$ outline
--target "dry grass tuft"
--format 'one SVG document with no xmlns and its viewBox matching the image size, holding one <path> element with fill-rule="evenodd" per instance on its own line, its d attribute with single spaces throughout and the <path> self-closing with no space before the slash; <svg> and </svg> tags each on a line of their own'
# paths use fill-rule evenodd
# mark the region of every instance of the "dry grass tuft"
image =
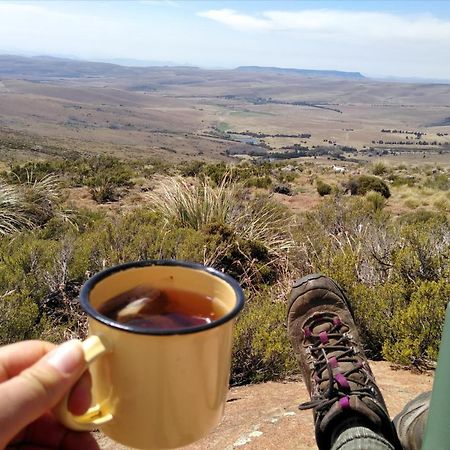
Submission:
<svg viewBox="0 0 450 450">
<path fill-rule="evenodd" d="M 188 227 L 199 230 L 212 223 L 226 223 L 235 206 L 237 191 L 236 185 L 230 182 L 228 177 L 224 177 L 221 183 L 216 187 L 212 186 L 210 182 L 206 179 L 198 183 L 190 184 L 185 179 L 168 177 L 164 179 L 159 190 L 149 194 L 149 199 L 154 210 L 159 212 L 169 221 L 174 224 L 184 227 Z"/>
<path fill-rule="evenodd" d="M 168 178 L 162 181 L 160 188 L 152 192 L 148 196 L 152 209 L 162 215 L 171 226 L 180 226 L 201 230 L 211 225 L 224 225 L 232 230 L 238 236 L 244 239 L 262 243 L 272 256 L 283 257 L 295 245 L 290 230 L 293 221 L 292 216 L 284 207 L 274 202 L 267 196 L 262 197 L 250 198 L 241 185 L 231 180 L 229 176 L 225 176 L 220 184 L 216 186 L 207 179 L 200 181 L 195 179 L 191 184 L 184 179 L 178 178 Z"/>
<path fill-rule="evenodd" d="M 31 222 L 28 218 L 24 210 L 24 199 L 21 190 L 16 186 L 7 184 L 0 181 L 0 234 L 5 235 L 10 234 L 23 228 L 31 226 Z"/>
</svg>

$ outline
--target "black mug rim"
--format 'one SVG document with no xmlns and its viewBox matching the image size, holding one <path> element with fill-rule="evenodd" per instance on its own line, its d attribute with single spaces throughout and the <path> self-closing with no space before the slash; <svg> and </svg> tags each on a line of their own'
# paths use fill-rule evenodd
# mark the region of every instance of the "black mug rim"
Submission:
<svg viewBox="0 0 450 450">
<path fill-rule="evenodd" d="M 80 293 L 80 303 L 83 310 L 92 318 L 110 327 L 123 331 L 137 334 L 150 335 L 170 335 L 189 334 L 203 331 L 214 328 L 229 321 L 238 315 L 244 305 L 244 294 L 238 282 L 232 277 L 213 268 L 198 263 L 169 259 L 164 259 L 160 260 L 145 260 L 125 263 L 108 268 L 97 273 L 86 281 L 82 287 Z M 98 312 L 90 303 L 89 298 L 89 294 L 96 284 L 114 273 L 134 268 L 150 267 L 148 266 L 174 266 L 183 267 L 206 272 L 221 279 L 229 284 L 232 288 L 236 296 L 236 303 L 230 311 L 220 318 L 210 323 L 200 325 L 192 327 L 180 328 L 173 330 L 156 329 L 133 326 L 117 322 Z"/>
</svg>

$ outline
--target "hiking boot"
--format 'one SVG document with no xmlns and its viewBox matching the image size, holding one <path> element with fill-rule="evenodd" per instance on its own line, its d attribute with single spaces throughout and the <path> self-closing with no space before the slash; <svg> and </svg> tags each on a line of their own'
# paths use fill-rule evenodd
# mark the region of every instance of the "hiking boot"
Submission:
<svg viewBox="0 0 450 450">
<path fill-rule="evenodd" d="M 382 435 L 390 442 L 397 446 L 396 436 L 383 398 L 366 359 L 346 295 L 336 282 L 321 274 L 313 274 L 300 279 L 294 283 L 290 296 L 287 316 L 288 335 L 300 365 L 301 371 L 312 401 L 300 405 L 299 409 L 313 409 L 317 444 L 320 450 L 328 450 L 336 436 L 336 429 L 349 422 L 357 420 L 360 424 Z"/>
<path fill-rule="evenodd" d="M 431 395 L 431 391 L 421 394 L 405 405 L 402 411 L 394 418 L 393 422 L 395 426 L 399 440 L 404 450 L 421 450 L 428 416 Z"/>
</svg>

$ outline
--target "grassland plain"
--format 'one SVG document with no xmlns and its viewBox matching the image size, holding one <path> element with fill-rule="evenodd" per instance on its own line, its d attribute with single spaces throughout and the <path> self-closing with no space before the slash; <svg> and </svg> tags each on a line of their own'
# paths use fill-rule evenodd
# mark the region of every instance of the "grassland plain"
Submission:
<svg viewBox="0 0 450 450">
<path fill-rule="evenodd" d="M 36 337 L 56 341 L 86 334 L 86 321 L 76 301 L 81 284 L 94 272 L 118 263 L 145 258 L 176 258 L 201 262 L 231 273 L 245 287 L 248 303 L 237 324 L 231 381 L 234 385 L 281 379 L 297 371 L 283 329 L 286 296 L 293 278 L 318 270 L 334 277 L 349 291 L 369 356 L 420 369 L 432 366 L 437 354 L 445 305 L 449 298 L 450 198 L 447 118 L 450 114 L 450 86 L 385 83 L 368 80 L 339 80 L 179 68 L 158 68 L 130 75 L 88 78 L 3 76 L 0 94 L 0 158 L 3 170 L 0 188 L 0 343 Z M 238 156 L 232 157 L 230 149 L 238 146 Z M 263 155 L 251 156 L 256 147 Z"/>
<path fill-rule="evenodd" d="M 39 77 L 24 69 L 18 70 L 10 59 L 5 59 L 0 70 L 0 126 L 7 129 L 26 132 L 42 138 L 58 139 L 61 145 L 91 151 L 108 151 L 120 156 L 136 158 L 154 156 L 176 161 L 194 157 L 202 159 L 226 159 L 230 151 L 236 153 L 236 142 L 231 139 L 230 133 L 264 133 L 263 146 L 269 153 L 297 145 L 310 148 L 324 146 L 353 148 L 365 152 L 358 154 L 360 158 L 385 151 L 389 155 L 401 154 L 401 158 L 419 150 L 421 158 L 440 157 L 450 149 L 450 85 L 438 84 L 389 83 L 366 79 L 319 78 L 268 72 L 229 70 L 203 70 L 195 68 L 150 68 L 134 70 L 106 64 L 95 76 L 78 73 L 76 64 L 68 76 L 66 61 L 63 70 L 58 65 Z M 254 145 L 241 143 L 240 152 L 247 153 L 254 151 Z M 293 137 L 299 134 L 310 134 L 308 138 Z"/>
</svg>

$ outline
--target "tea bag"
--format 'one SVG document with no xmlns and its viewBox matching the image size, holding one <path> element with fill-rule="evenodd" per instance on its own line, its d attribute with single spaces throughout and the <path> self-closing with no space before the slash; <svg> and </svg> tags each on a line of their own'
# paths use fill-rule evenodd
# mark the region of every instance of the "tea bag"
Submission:
<svg viewBox="0 0 450 450">
<path fill-rule="evenodd" d="M 118 295 L 110 299 L 102 305 L 99 311 L 104 314 L 120 322 L 126 322 L 134 318 L 154 314 L 164 309 L 164 297 L 159 290 L 149 286 L 141 285 Z"/>
<path fill-rule="evenodd" d="M 124 304 L 119 308 L 117 310 L 116 320 L 120 322 L 126 322 L 133 319 L 144 318 L 160 312 L 164 307 L 164 300 L 160 291 L 154 288 L 145 286 L 140 286 L 126 293 L 127 298 Z"/>
</svg>

